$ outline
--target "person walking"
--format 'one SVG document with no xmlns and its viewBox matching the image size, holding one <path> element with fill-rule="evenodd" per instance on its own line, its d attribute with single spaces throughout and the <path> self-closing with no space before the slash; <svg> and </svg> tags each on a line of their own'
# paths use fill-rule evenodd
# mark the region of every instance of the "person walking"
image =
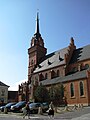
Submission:
<svg viewBox="0 0 90 120">
<path fill-rule="evenodd" d="M 54 106 L 52 100 L 51 103 L 49 105 L 49 110 L 48 114 L 50 118 L 53 117 L 54 117 Z"/>
<path fill-rule="evenodd" d="M 28 115 L 28 119 L 30 119 L 30 111 L 29 102 L 28 102 L 25 107 L 24 109 L 27 111 L 25 113 L 23 117 L 24 119 L 26 115 L 27 117 Z"/>
</svg>

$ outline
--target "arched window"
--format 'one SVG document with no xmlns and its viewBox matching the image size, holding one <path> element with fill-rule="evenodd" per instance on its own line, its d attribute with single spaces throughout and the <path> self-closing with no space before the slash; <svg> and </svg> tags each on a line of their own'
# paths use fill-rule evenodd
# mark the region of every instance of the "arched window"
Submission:
<svg viewBox="0 0 90 120">
<path fill-rule="evenodd" d="M 46 80 L 48 76 L 46 72 L 45 77 Z"/>
<path fill-rule="evenodd" d="M 55 73 L 52 69 L 51 74 L 51 79 L 55 78 Z"/>
<path fill-rule="evenodd" d="M 57 70 L 57 77 L 59 77 L 59 70 Z"/>
<path fill-rule="evenodd" d="M 72 71 L 75 72 L 77 72 L 77 68 L 75 66 Z"/>
<path fill-rule="evenodd" d="M 33 73 L 33 69 L 31 69 L 31 73 Z"/>
<path fill-rule="evenodd" d="M 45 80 L 44 79 L 44 77 L 42 73 L 39 75 L 39 81 Z"/>
<path fill-rule="evenodd" d="M 62 99 L 64 96 L 64 86 L 65 85 L 61 84 L 61 93 Z"/>
<path fill-rule="evenodd" d="M 72 82 L 70 86 L 71 97 L 75 96 L 74 95 L 74 86 Z"/>
<path fill-rule="evenodd" d="M 84 87 L 83 82 L 80 82 L 80 96 L 83 96 L 84 94 Z"/>
<path fill-rule="evenodd" d="M 32 58 L 31 63 L 32 66 L 34 62 Z"/>
<path fill-rule="evenodd" d="M 89 64 L 85 64 L 85 69 L 88 69 L 89 68 Z"/>
</svg>

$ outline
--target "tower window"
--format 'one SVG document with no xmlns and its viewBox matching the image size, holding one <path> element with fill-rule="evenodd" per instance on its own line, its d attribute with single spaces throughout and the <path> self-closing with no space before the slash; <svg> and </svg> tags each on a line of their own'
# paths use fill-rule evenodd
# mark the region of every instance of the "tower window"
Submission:
<svg viewBox="0 0 90 120">
<path fill-rule="evenodd" d="M 33 59 L 32 61 L 31 59 L 31 66 L 34 62 Z"/>
<path fill-rule="evenodd" d="M 31 69 L 31 73 L 33 73 L 33 69 Z"/>
</svg>

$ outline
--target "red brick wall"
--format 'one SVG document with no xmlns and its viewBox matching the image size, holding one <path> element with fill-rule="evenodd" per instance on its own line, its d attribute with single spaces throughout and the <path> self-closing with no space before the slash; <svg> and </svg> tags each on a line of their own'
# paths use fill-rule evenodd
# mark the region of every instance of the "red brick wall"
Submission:
<svg viewBox="0 0 90 120">
<path fill-rule="evenodd" d="M 77 71 L 81 71 L 79 69 L 79 65 L 81 68 L 85 66 L 85 64 L 89 64 L 90 66 L 90 60 L 84 60 L 86 61 L 82 61 L 75 63 L 71 64 L 70 63 L 66 69 L 66 74 L 70 72 L 71 72 L 71 70 L 75 67 L 79 70 Z"/>
<path fill-rule="evenodd" d="M 67 99 L 67 103 L 69 104 L 73 104 L 71 105 L 76 104 L 77 104 L 81 103 L 86 105 L 87 103 L 88 105 L 88 98 L 87 85 L 87 79 L 80 79 L 82 80 L 72 81 L 74 82 L 69 82 L 64 84 L 65 88 L 65 95 Z M 84 96 L 80 96 L 80 90 L 79 85 L 80 81 L 83 81 L 84 85 Z M 76 96 L 72 97 L 70 95 L 70 84 L 73 83 L 74 85 L 74 90 L 75 92 L 74 91 L 75 95 Z"/>
<path fill-rule="evenodd" d="M 63 66 L 59 66 L 61 67 L 58 67 L 46 70 L 42 71 L 38 73 L 34 74 L 34 80 L 36 75 L 37 77 L 38 75 L 38 79 L 40 74 L 41 73 L 45 79 L 45 75 L 47 72 L 47 77 L 48 75 L 47 79 L 51 79 L 51 72 L 54 71 L 55 73 L 55 77 L 57 77 L 57 70 L 59 70 L 59 75 L 60 77 L 65 76 L 65 70 Z"/>
</svg>

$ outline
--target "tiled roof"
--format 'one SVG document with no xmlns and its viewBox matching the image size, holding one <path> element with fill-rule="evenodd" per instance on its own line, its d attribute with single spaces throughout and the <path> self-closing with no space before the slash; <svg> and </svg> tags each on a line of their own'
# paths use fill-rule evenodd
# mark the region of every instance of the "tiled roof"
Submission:
<svg viewBox="0 0 90 120">
<path fill-rule="evenodd" d="M 84 71 L 80 71 L 73 74 L 62 77 L 58 77 L 48 80 L 50 79 L 47 79 L 40 82 L 44 85 L 49 85 L 53 84 L 62 83 L 75 80 L 82 79 L 87 77 L 86 70 L 82 70 Z"/>
<path fill-rule="evenodd" d="M 65 54 L 68 53 L 67 49 L 68 51 L 68 47 L 65 48 L 60 50 L 59 50 L 47 55 L 46 56 L 45 60 L 41 63 L 39 65 L 35 70 L 34 73 L 37 72 L 51 68 L 57 66 L 64 64 L 65 64 L 64 57 Z"/>
<path fill-rule="evenodd" d="M 34 70 L 34 73 L 49 69 L 57 66 L 65 64 L 64 56 L 67 52 L 68 54 L 68 47 L 67 47 L 65 48 L 64 48 L 60 50 L 54 52 L 50 54 L 46 55 L 46 57 L 43 62 L 40 63 L 38 67 Z M 73 63 L 87 59 L 90 59 L 90 45 L 86 45 L 88 46 L 85 46 L 81 48 L 74 50 L 72 57 L 70 61 L 70 64 Z"/>
<path fill-rule="evenodd" d="M 9 87 L 9 86 L 0 81 L 0 86 L 4 86 Z"/>
<path fill-rule="evenodd" d="M 74 63 L 80 61 L 87 59 L 90 59 L 90 45 L 88 45 L 81 48 L 77 49 L 73 52 L 73 53 L 70 63 Z"/>
</svg>

